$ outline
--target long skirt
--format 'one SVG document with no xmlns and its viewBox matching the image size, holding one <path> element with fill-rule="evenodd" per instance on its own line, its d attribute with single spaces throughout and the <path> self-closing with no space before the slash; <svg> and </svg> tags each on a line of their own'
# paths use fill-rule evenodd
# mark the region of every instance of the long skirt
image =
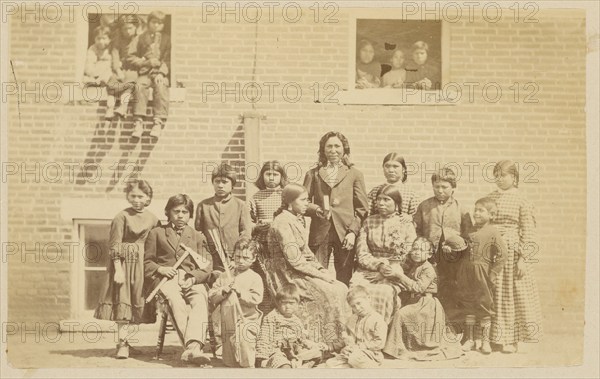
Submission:
<svg viewBox="0 0 600 379">
<path fill-rule="evenodd" d="M 416 350 L 433 349 L 440 346 L 445 328 L 445 315 L 441 304 L 438 299 L 429 294 L 426 294 L 407 300 L 408 304 L 402 307 L 394 316 L 389 328 L 387 339 L 383 352 L 395 357 L 399 357 L 407 350 Z"/>
<path fill-rule="evenodd" d="M 478 320 L 490 317 L 494 314 L 493 285 L 489 276 L 489 265 L 484 263 L 475 263 L 465 260 L 460 265 L 457 271 L 457 292 L 455 293 L 456 305 L 456 310 L 453 316 L 454 320 L 464 320 L 467 315 L 474 315 Z"/>
<path fill-rule="evenodd" d="M 498 277 L 496 283 L 496 290 L 494 298 L 496 313 L 492 318 L 492 322 L 490 338 L 491 342 L 504 345 L 516 343 L 520 341 L 529 342 L 538 342 L 542 334 L 541 313 L 538 291 L 530 262 L 525 264 L 525 275 L 517 281 L 515 275 L 516 267 L 515 252 L 519 245 L 518 231 L 516 230 L 504 233 L 503 237 L 508 249 L 507 259 L 501 273 Z"/>
<path fill-rule="evenodd" d="M 338 281 L 331 284 L 319 279 L 309 277 L 302 280 L 305 287 L 313 294 L 313 299 L 301 299 L 299 315 L 310 335 L 313 341 L 337 344 L 343 340 L 343 334 L 345 322 L 350 314 L 350 309 L 346 302 L 347 287 L 342 283 Z"/>
<path fill-rule="evenodd" d="M 144 253 L 144 249 L 142 244 L 131 243 L 129 247 L 123 246 L 128 253 L 121 262 L 125 278 L 124 284 L 116 284 L 114 281 L 114 269 L 113 262 L 109 261 L 107 269 L 108 273 L 107 280 L 101 292 L 99 303 L 95 311 L 94 318 L 99 319 L 118 321 L 125 321 L 136 324 L 146 322 L 153 322 L 144 315 L 144 310 L 145 300 L 143 296 L 144 290 L 144 271 L 143 267 Z"/>
</svg>

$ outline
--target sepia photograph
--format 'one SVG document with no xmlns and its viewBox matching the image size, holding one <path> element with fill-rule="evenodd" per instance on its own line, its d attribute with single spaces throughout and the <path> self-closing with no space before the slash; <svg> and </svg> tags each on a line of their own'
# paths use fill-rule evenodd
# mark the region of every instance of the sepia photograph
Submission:
<svg viewBox="0 0 600 379">
<path fill-rule="evenodd" d="M 599 3 L 591 2 L 298 2 L 8 1 L 1 3 L 1 167 L 0 376 L 5 377 L 393 377 L 598 377 L 598 243 Z"/>
<path fill-rule="evenodd" d="M 357 31 L 356 60 L 356 79 L 355 88 L 359 89 L 378 88 L 400 88 L 405 87 L 426 90 L 440 90 L 442 82 L 442 37 L 442 21 L 367 19 L 358 19 L 356 27 Z"/>
</svg>

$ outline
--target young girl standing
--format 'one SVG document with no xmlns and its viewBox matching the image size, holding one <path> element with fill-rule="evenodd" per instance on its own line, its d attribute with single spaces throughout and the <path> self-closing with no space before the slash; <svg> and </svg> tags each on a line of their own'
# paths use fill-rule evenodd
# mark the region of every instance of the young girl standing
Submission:
<svg viewBox="0 0 600 379">
<path fill-rule="evenodd" d="M 494 174 L 498 189 L 487 196 L 497 202 L 498 212 L 492 223 L 499 231 L 507 246 L 507 258 L 501 273 L 498 277 L 497 288 L 494 299 L 497 311 L 492 320 L 491 341 L 502 345 L 502 353 L 513 353 L 517 351 L 517 345 L 519 341 L 534 342 L 538 340 L 541 334 L 541 315 L 538 291 L 530 263 L 536 251 L 535 233 L 536 221 L 534 216 L 532 204 L 523 197 L 518 191 L 519 174 L 515 162 L 504 160 L 497 163 L 494 169 Z"/>
<path fill-rule="evenodd" d="M 153 191 L 148 182 L 144 180 L 133 180 L 127 184 L 125 189 L 126 197 L 131 206 L 117 214 L 111 224 L 109 241 L 110 251 L 110 260 L 108 266 L 108 280 L 105 286 L 104 295 L 100 297 L 100 302 L 94 313 L 94 318 L 116 321 L 118 326 L 118 333 L 117 358 L 124 359 L 129 357 L 129 345 L 127 341 L 127 328 L 130 323 L 135 324 L 142 322 L 142 317 L 144 306 L 143 290 L 144 276 L 143 264 L 144 260 L 144 244 L 150 230 L 160 224 L 156 216 L 145 209 L 151 202 Z"/>
<path fill-rule="evenodd" d="M 271 299 L 277 291 L 268 278 L 265 272 L 265 262 L 267 251 L 267 234 L 274 217 L 274 213 L 278 210 L 281 205 L 283 187 L 288 184 L 288 180 L 286 172 L 280 162 L 276 160 L 272 160 L 267 162 L 263 165 L 258 178 L 255 184 L 260 190 L 252 196 L 248 203 L 250 216 L 252 224 L 252 236 L 260 245 L 256 261 L 252 268 L 255 271 L 262 277 L 264 286 L 269 291 L 265 291 L 261 305 L 259 307 L 263 312 L 268 313 L 273 307 Z"/>
<path fill-rule="evenodd" d="M 281 196 L 283 187 L 288 183 L 287 176 L 283 167 L 277 160 L 273 160 L 267 162 L 263 165 L 258 178 L 255 184 L 260 190 L 253 195 L 248 205 L 253 226 L 252 233 L 260 243 L 265 244 L 267 239 L 267 232 L 270 225 L 274 218 L 273 214 L 278 210 L 281 205 Z"/>
</svg>

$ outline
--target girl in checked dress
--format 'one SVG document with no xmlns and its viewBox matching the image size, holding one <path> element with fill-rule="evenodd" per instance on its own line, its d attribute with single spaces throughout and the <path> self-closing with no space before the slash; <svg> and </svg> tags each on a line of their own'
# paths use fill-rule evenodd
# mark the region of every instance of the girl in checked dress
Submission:
<svg viewBox="0 0 600 379">
<path fill-rule="evenodd" d="M 273 160 L 264 163 L 255 184 L 259 189 L 248 202 L 249 211 L 252 224 L 252 236 L 260 245 L 257 258 L 252 268 L 256 272 L 263 278 L 264 287 L 268 290 L 264 292 L 263 300 L 259 307 L 264 313 L 270 312 L 274 306 L 272 299 L 276 292 L 274 285 L 265 273 L 265 262 L 268 253 L 267 248 L 267 234 L 274 217 L 274 213 L 281 207 L 283 187 L 288 184 L 287 175 L 283 166 L 278 160 Z"/>
<path fill-rule="evenodd" d="M 498 213 L 492 223 L 499 231 L 507 246 L 507 258 L 498 279 L 494 302 L 496 306 L 496 313 L 492 320 L 491 334 L 490 338 L 492 342 L 502 345 L 502 353 L 513 353 L 517 351 L 517 345 L 519 341 L 528 342 L 537 342 L 541 334 L 541 315 L 539 297 L 536 282 L 533 275 L 532 266 L 536 259 L 535 254 L 539 248 L 535 240 L 535 231 L 536 223 L 533 206 L 518 191 L 519 173 L 515 162 L 504 160 L 497 163 L 494 169 L 494 174 L 498 189 L 486 196 L 496 201 L 498 208 Z"/>
</svg>

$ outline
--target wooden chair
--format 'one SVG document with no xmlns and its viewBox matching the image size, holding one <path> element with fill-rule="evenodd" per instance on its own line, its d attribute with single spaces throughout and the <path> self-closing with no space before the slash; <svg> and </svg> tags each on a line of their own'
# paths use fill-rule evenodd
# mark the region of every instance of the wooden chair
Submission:
<svg viewBox="0 0 600 379">
<path fill-rule="evenodd" d="M 167 331 L 175 331 L 177 334 L 181 345 L 184 346 L 185 342 L 183 337 L 179 332 L 175 324 L 172 310 L 166 298 L 159 291 L 156 296 L 157 310 L 161 318 L 160 322 L 157 342 L 154 359 L 159 361 L 163 350 L 165 338 Z M 216 340 L 210 312 L 209 312 L 208 328 L 209 336 L 209 340 L 211 347 L 212 354 L 216 359 Z"/>
</svg>

